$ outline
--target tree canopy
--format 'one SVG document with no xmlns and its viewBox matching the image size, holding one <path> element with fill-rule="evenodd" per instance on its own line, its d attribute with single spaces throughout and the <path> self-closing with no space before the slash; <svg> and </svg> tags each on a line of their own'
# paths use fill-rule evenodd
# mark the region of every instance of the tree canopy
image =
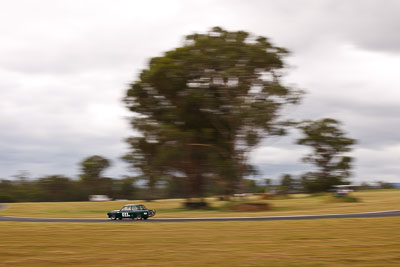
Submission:
<svg viewBox="0 0 400 267">
<path fill-rule="evenodd" d="M 101 156 L 95 155 L 84 159 L 80 164 L 81 165 L 82 173 L 81 177 L 83 181 L 88 180 L 95 180 L 100 178 L 103 171 L 109 167 L 110 167 L 110 163 L 109 160 Z"/>
<path fill-rule="evenodd" d="M 333 185 L 337 185 L 345 183 L 345 179 L 349 177 L 350 173 L 352 158 L 343 154 L 351 151 L 351 146 L 355 144 L 355 140 L 350 138 L 346 137 L 344 132 L 340 128 L 340 123 L 336 120 L 327 118 L 316 121 L 304 121 L 299 127 L 305 136 L 297 141 L 298 144 L 310 146 L 313 152 L 307 155 L 302 159 L 306 162 L 313 164 L 317 167 L 318 171 L 314 172 L 310 172 L 304 177 L 305 181 L 304 182 L 309 191 L 324 191 L 330 189 Z"/>
<path fill-rule="evenodd" d="M 141 171 L 149 181 L 149 186 L 162 177 L 181 177 L 186 180 L 185 187 L 188 197 L 202 196 L 204 188 L 209 181 L 219 185 L 228 193 L 233 192 L 240 184 L 241 178 L 254 170 L 247 162 L 247 153 L 267 135 L 284 135 L 284 123 L 279 121 L 280 112 L 285 105 L 298 103 L 302 92 L 284 85 L 281 80 L 285 66 L 283 59 L 288 53 L 286 49 L 273 45 L 266 37 L 257 37 L 243 31 L 232 32 L 216 27 L 206 33 L 188 35 L 183 46 L 167 52 L 163 56 L 151 58 L 147 68 L 142 71 L 138 79 L 132 83 L 127 91 L 124 101 L 133 115 L 131 119 L 132 126 L 140 135 L 127 139 L 132 151 L 124 157 L 135 168 Z"/>
<path fill-rule="evenodd" d="M 110 161 L 102 156 L 95 155 L 86 158 L 80 163 L 82 172 L 80 175 L 80 177 L 89 194 L 99 194 L 101 190 L 101 187 L 104 187 L 104 183 L 105 181 L 102 176 L 102 172 L 110 166 Z"/>
</svg>

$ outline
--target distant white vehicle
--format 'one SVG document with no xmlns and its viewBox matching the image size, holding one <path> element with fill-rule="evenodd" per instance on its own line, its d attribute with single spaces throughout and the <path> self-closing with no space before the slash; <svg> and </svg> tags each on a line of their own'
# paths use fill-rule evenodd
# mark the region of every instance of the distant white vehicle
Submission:
<svg viewBox="0 0 400 267">
<path fill-rule="evenodd" d="M 113 199 L 109 198 L 107 195 L 90 195 L 89 197 L 89 201 L 109 201 Z"/>
<path fill-rule="evenodd" d="M 336 196 L 340 197 L 341 196 L 346 196 L 351 193 L 354 192 L 353 186 L 351 185 L 336 185 L 335 187 L 334 185 L 335 191 Z"/>
</svg>

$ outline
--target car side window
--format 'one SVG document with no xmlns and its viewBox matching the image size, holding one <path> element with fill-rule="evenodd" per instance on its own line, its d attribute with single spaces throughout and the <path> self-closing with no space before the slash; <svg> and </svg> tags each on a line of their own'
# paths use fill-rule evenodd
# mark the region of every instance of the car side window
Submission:
<svg viewBox="0 0 400 267">
<path fill-rule="evenodd" d="M 125 206 L 127 207 L 124 207 L 120 210 L 123 211 L 130 211 L 131 210 L 129 206 Z"/>
<path fill-rule="evenodd" d="M 132 210 L 136 211 L 137 209 L 137 207 L 136 206 L 132 206 Z"/>
</svg>

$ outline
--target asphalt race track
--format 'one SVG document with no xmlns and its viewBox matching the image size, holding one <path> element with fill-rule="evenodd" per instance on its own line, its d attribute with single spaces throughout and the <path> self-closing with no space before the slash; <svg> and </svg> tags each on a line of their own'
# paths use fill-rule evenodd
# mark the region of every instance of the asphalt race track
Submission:
<svg viewBox="0 0 400 267">
<path fill-rule="evenodd" d="M 34 218 L 22 217 L 4 216 L 0 216 L 0 221 L 34 222 L 87 222 L 92 223 L 99 222 L 120 223 L 135 222 L 139 223 L 156 222 L 189 222 L 224 221 L 265 221 L 288 220 L 299 220 L 322 219 L 358 218 L 392 217 L 400 216 L 400 210 L 393 210 L 391 211 L 365 212 L 361 213 L 335 214 L 313 215 L 280 216 L 245 217 L 230 217 L 186 218 L 151 218 L 147 220 L 138 221 L 129 219 L 117 220 L 112 220 L 105 218 L 104 219 L 100 218 Z M 0 205 L 0 209 L 4 209 L 5 205 Z"/>
</svg>

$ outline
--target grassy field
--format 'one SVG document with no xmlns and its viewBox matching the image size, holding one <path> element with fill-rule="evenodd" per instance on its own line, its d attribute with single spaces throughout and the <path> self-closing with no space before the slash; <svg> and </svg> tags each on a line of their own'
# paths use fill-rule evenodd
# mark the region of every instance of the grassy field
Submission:
<svg viewBox="0 0 400 267">
<path fill-rule="evenodd" d="M 227 222 L 157 223 L 136 222 L 126 223 L 46 223 L 0 222 L 0 266 L 104 266 L 108 265 L 127 266 L 299 266 L 400 266 L 400 217 L 386 218 L 342 219 L 326 219 L 295 221 Z M 400 209 L 400 190 L 379 190 L 353 193 L 361 201 L 353 203 L 341 202 L 328 195 L 318 196 L 294 195 L 289 198 L 265 200 L 273 206 L 273 210 L 266 212 L 230 212 L 223 209 L 229 203 L 210 199 L 212 209 L 204 211 L 191 211 L 180 208 L 183 200 L 162 200 L 143 203 L 158 210 L 158 217 L 254 216 L 300 214 L 312 214 L 371 211 Z M 119 208 L 122 204 L 142 201 L 121 202 L 31 203 L 20 203 L 10 204 L 0 215 L 35 217 L 105 217 L 105 211 Z M 253 197 L 244 201 L 261 201 Z"/>
<path fill-rule="evenodd" d="M 155 223 L 135 222 L 127 224 L 113 223 L 38 223 L 0 222 L 0 266 L 115 266 L 265 266 L 400 266 L 400 218 L 369 218 L 367 219 L 339 219 L 295 221 L 229 222 Z"/>
<path fill-rule="evenodd" d="M 388 210 L 400 210 L 400 190 L 379 190 L 375 191 L 364 191 L 352 193 L 360 202 L 351 203 L 338 201 L 330 195 L 315 196 L 305 195 L 291 195 L 287 198 L 265 200 L 255 199 L 255 197 L 243 200 L 248 202 L 257 201 L 257 202 L 264 201 L 272 205 L 272 210 L 260 212 L 232 212 L 223 208 L 230 204 L 225 201 L 218 201 L 214 199 L 208 199 L 212 207 L 208 210 L 187 210 L 182 208 L 182 204 L 184 200 L 175 199 L 147 202 L 138 200 L 130 201 L 90 202 L 69 202 L 29 203 L 18 203 L 8 204 L 7 209 L 0 211 L 0 215 L 18 216 L 25 217 L 55 217 L 104 218 L 109 210 L 119 209 L 123 205 L 129 203 L 143 203 L 149 208 L 157 210 L 157 217 L 162 218 L 185 217 L 217 217 L 240 216 L 264 216 L 287 215 L 317 214 L 362 212 Z"/>
</svg>

